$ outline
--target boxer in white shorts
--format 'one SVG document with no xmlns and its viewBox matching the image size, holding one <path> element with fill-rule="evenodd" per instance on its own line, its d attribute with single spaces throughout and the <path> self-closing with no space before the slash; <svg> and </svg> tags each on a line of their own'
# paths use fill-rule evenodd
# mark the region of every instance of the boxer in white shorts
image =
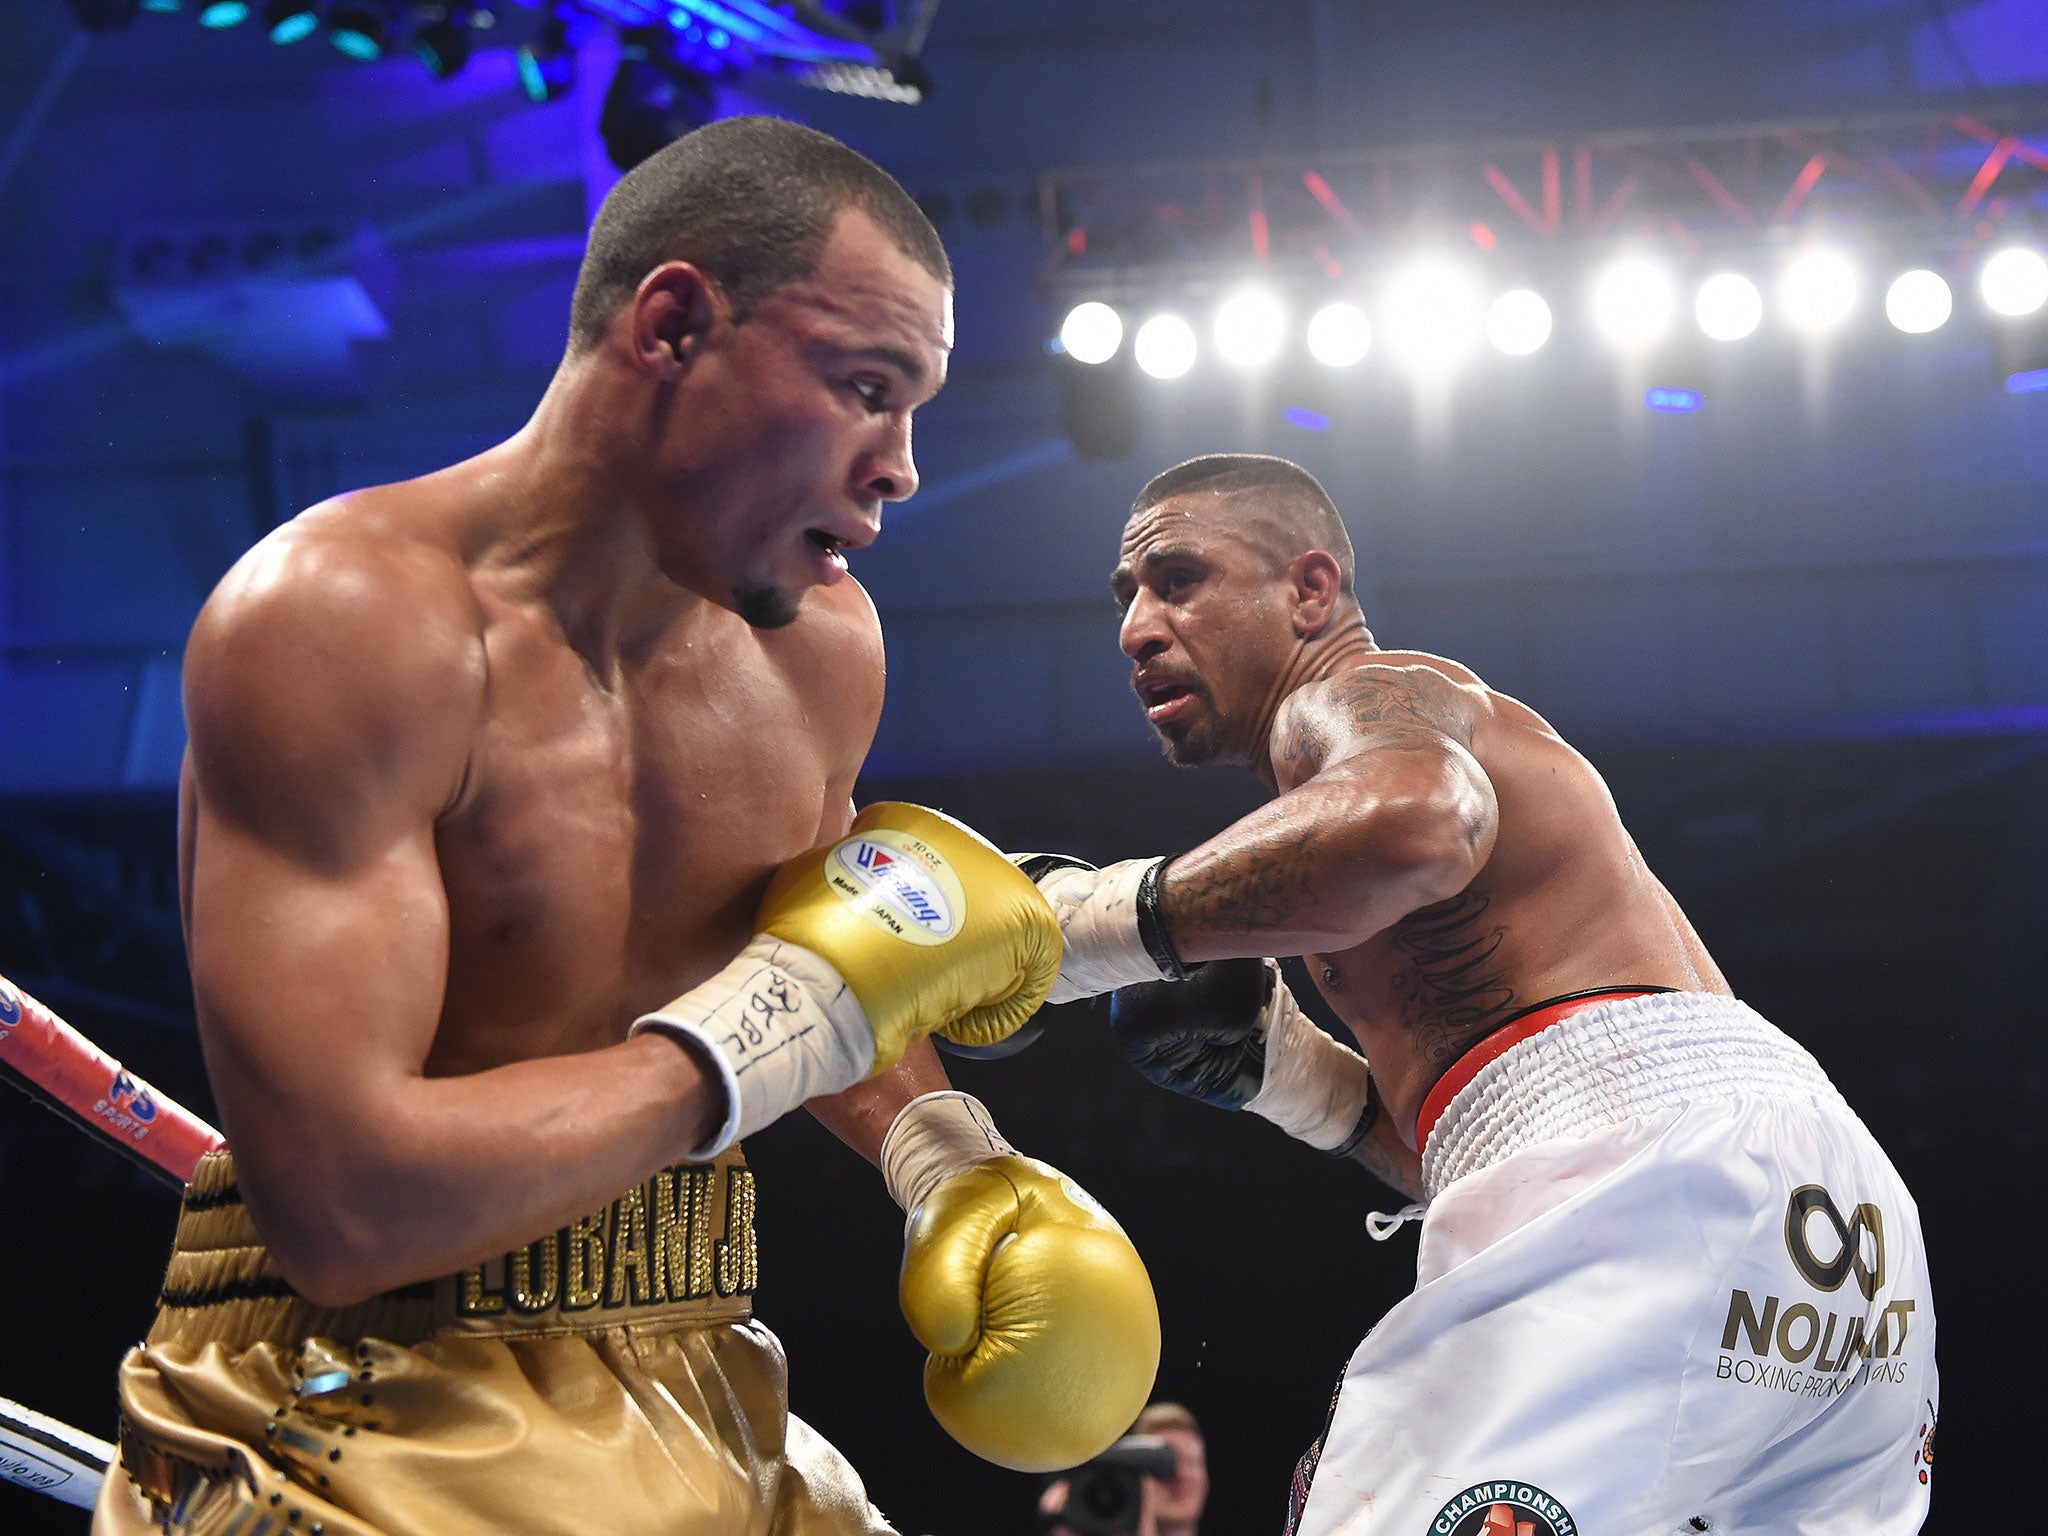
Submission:
<svg viewBox="0 0 2048 1536">
<path fill-rule="evenodd" d="M 1424 1203 L 1417 1286 L 1354 1353 L 1321 1437 L 1296 1475 L 1287 1528 L 1307 1536 L 1662 1536 L 1666 1533 L 1913 1532 L 1925 1517 L 1937 1401 L 1932 1303 L 1915 1205 L 1883 1153 L 1807 1051 L 1739 1002 L 1675 901 L 1646 867 L 1597 772 L 1535 713 L 1445 658 L 1379 648 L 1358 609 L 1349 537 L 1315 478 L 1281 459 L 1219 454 L 1168 470 L 1138 496 L 1112 579 L 1136 693 L 1172 761 L 1247 765 L 1277 797 L 1191 852 L 1094 869 L 1054 856 L 1026 864 L 1060 916 L 1066 953 L 1053 1001 L 1113 991 L 1112 1024 L 1125 1053 L 1154 1081 L 1207 1102 L 1255 1111 L 1313 1146 L 1355 1160 Z M 1364 1052 L 1350 1051 L 1305 1019 L 1266 956 L 1299 956 Z"/>
</svg>

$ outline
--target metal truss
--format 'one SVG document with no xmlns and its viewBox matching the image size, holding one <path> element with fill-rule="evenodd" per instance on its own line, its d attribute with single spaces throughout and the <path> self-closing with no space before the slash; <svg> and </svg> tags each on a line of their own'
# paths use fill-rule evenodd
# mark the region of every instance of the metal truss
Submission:
<svg viewBox="0 0 2048 1536">
<path fill-rule="evenodd" d="M 1049 286 L 1103 297 L 1241 275 L 1254 263 L 1312 280 L 1338 280 L 1397 251 L 1434 242 L 1540 261 L 1546 248 L 1642 238 L 1685 253 L 1786 239 L 1809 227 L 1833 228 L 1951 255 L 1968 252 L 2015 224 L 2048 223 L 2048 99 L 1953 111 L 1838 117 L 1680 130 L 1390 147 L 1339 152 L 1047 172 L 1038 187 Z"/>
</svg>

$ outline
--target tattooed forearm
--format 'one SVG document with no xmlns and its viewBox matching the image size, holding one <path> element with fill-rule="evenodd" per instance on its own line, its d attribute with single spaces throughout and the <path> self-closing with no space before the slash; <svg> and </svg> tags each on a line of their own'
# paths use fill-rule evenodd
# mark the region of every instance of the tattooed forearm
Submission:
<svg viewBox="0 0 2048 1536">
<path fill-rule="evenodd" d="M 1307 857 L 1317 831 L 1314 827 L 1279 831 L 1206 856 L 1201 850 L 1170 865 L 1161 884 L 1161 905 L 1170 933 L 1187 929 L 1210 933 L 1250 934 L 1278 928 L 1316 903 L 1318 878 Z"/>
<path fill-rule="evenodd" d="M 1396 927 L 1392 940 L 1404 963 L 1391 979 L 1393 992 L 1426 1060 L 1449 1063 L 1512 1011 L 1517 996 L 1507 984 L 1498 953 L 1506 937 L 1505 927 L 1488 923 L 1489 897 L 1469 889 L 1454 898 L 1416 912 Z"/>
</svg>

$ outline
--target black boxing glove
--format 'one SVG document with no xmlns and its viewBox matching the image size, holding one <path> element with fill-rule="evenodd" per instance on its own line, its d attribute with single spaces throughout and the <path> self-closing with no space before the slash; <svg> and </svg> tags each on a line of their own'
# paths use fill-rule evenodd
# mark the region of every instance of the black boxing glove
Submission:
<svg viewBox="0 0 2048 1536">
<path fill-rule="evenodd" d="M 1299 1008 L 1272 960 L 1234 959 L 1196 965 L 1185 981 L 1148 982 L 1115 989 L 1111 998 L 1111 1030 L 1128 1060 L 1148 1079 L 1177 1093 L 1223 1108 L 1250 1110 L 1311 1145 L 1337 1156 L 1348 1156 L 1369 1133 L 1378 1116 L 1378 1100 L 1365 1059 L 1318 1028 Z"/>
</svg>

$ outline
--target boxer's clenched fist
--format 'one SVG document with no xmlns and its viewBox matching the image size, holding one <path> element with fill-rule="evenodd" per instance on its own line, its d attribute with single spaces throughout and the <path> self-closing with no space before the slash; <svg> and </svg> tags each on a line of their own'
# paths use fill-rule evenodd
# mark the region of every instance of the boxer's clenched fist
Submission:
<svg viewBox="0 0 2048 1536">
<path fill-rule="evenodd" d="M 1002 1040 L 1038 1010 L 1057 973 L 1061 946 L 1055 916 L 1030 879 L 976 833 L 934 810 L 884 801 L 856 816 L 849 837 L 794 859 L 774 875 L 757 914 L 755 939 L 719 974 L 635 1023 L 632 1030 L 661 1029 L 691 1043 L 726 1086 L 728 1113 L 720 1132 L 692 1155 L 707 1157 L 812 1097 L 839 1092 L 898 1061 L 909 1045 L 938 1031 L 977 1046 Z"/>
<path fill-rule="evenodd" d="M 1118 1439 L 1148 1399 L 1160 1358 L 1160 1324 L 1145 1265 L 1121 1229 L 1102 1207 L 1054 1168 L 1015 1153 L 978 1102 L 963 1093 L 942 1091 L 915 1100 L 899 1115 L 883 1147 L 882 1164 L 891 1192 L 910 1213 L 898 1298 L 915 1337 L 930 1351 L 925 1370 L 926 1399 L 939 1423 L 964 1447 L 999 1465 L 1025 1471 L 1057 1471 L 1086 1461 Z"/>
<path fill-rule="evenodd" d="M 1013 854 L 1012 859 L 1034 880 L 1058 917 L 1063 949 L 1058 979 L 1046 1000 L 1058 1004 L 1098 995 L 1124 985 L 1164 978 L 1179 979 L 1186 974 L 1169 937 L 1159 903 L 1158 887 L 1167 859 L 1124 860 L 1100 869 L 1064 854 Z"/>
<path fill-rule="evenodd" d="M 1219 1107 L 1251 1110 L 1311 1145 L 1340 1156 L 1353 1152 L 1377 1119 L 1378 1105 L 1365 1059 L 1324 1032 L 1302 1013 L 1272 960 L 1243 959 L 1211 962 L 1195 967 L 1186 981 L 1146 983 L 1119 988 L 1111 997 L 1111 1028 L 1128 1061 L 1159 1086 Z"/>
<path fill-rule="evenodd" d="M 1030 1158 L 1006 1157 L 975 1166 L 940 1183 L 912 1214 L 898 1296 L 912 1331 L 930 1352 L 925 1369 L 925 1395 L 934 1415 L 956 1440 L 987 1460 L 1020 1471 L 1052 1471 L 1083 1463 L 1118 1439 L 1148 1399 L 1160 1356 L 1157 1305 L 1143 1263 L 1120 1227 L 1099 1204 L 1055 1169 Z"/>
</svg>

